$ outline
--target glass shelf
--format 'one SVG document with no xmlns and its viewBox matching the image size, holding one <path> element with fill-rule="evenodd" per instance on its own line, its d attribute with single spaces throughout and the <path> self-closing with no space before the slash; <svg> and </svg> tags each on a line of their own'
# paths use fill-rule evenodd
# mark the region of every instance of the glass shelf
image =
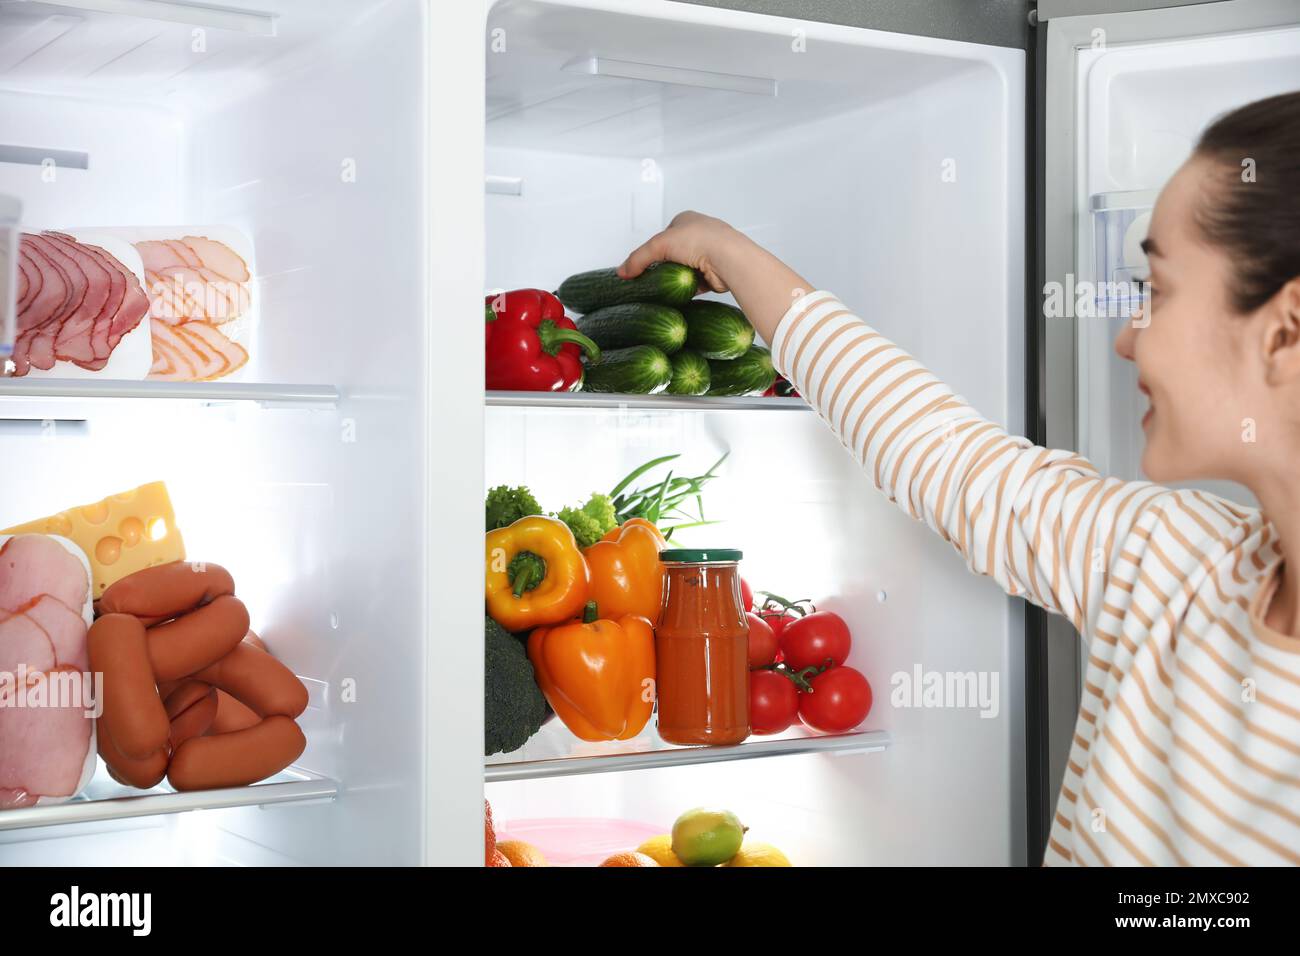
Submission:
<svg viewBox="0 0 1300 956">
<path fill-rule="evenodd" d="M 860 731 L 831 735 L 812 734 L 797 730 L 770 737 L 752 737 L 739 745 L 683 747 L 664 743 L 650 729 L 629 742 L 588 743 L 569 737 L 571 746 L 567 754 L 534 758 L 527 753 L 535 749 L 531 743 L 515 753 L 486 758 L 485 781 L 495 782 L 621 771 L 641 770 L 772 757 L 826 753 L 841 755 L 877 752 L 887 749 L 893 743 L 887 731 Z M 548 725 L 542 733 L 555 741 L 557 737 Z"/>
<path fill-rule="evenodd" d="M 627 409 L 694 410 L 706 411 L 727 410 L 773 410 L 806 411 L 810 407 L 802 398 L 749 396 L 726 397 L 714 396 L 643 395 L 578 392 L 492 391 L 485 391 L 485 404 L 489 407 L 600 408 Z"/>
<path fill-rule="evenodd" d="M 0 831 L 5 831 L 186 812 L 190 810 L 261 806 L 334 800 L 339 790 L 337 782 L 325 777 L 293 768 L 251 786 L 199 791 L 177 792 L 165 784 L 143 792 L 112 781 L 101 764 L 94 779 L 78 797 L 61 804 L 0 810 Z"/>
<path fill-rule="evenodd" d="M 78 399 L 106 399 L 195 401 L 206 404 L 222 404 L 234 402 L 252 402 L 264 405 L 329 408 L 337 407 L 340 395 L 335 387 L 326 385 L 268 384 L 229 382 L 180 382 L 79 379 L 31 379 L 24 378 L 0 378 L 0 399 L 47 400 Z"/>
</svg>

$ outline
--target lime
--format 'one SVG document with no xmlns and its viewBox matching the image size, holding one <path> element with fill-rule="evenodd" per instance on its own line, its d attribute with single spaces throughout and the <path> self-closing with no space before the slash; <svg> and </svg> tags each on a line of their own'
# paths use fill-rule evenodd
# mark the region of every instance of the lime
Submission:
<svg viewBox="0 0 1300 956">
<path fill-rule="evenodd" d="M 746 829 L 735 815 L 729 811 L 703 808 L 695 808 L 682 814 L 673 825 L 671 847 L 674 854 L 687 866 L 714 866 L 730 860 L 740 850 Z"/>
</svg>

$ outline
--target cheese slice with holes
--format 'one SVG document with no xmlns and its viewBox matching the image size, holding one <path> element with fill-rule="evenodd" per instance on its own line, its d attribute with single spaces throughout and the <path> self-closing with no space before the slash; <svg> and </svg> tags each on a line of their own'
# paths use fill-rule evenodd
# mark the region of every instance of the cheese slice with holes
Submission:
<svg viewBox="0 0 1300 956">
<path fill-rule="evenodd" d="M 0 534 L 40 533 L 63 536 L 79 546 L 89 561 L 92 573 L 92 598 L 97 601 L 111 584 L 139 570 L 185 559 L 184 546 L 165 484 L 153 482 L 88 505 L 74 507 L 50 516 L 0 530 Z"/>
</svg>

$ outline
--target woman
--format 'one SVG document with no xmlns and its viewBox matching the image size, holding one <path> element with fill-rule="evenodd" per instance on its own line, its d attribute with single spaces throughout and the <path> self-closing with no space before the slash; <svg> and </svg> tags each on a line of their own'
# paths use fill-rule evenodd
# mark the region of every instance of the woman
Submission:
<svg viewBox="0 0 1300 956">
<path fill-rule="evenodd" d="M 1141 390 L 1149 397 L 1143 470 L 1156 481 L 1222 478 L 1241 482 L 1258 497 L 1262 511 L 1200 492 L 1100 477 L 1090 463 L 1072 452 L 1039 448 L 983 419 L 905 352 L 746 237 L 719 220 L 688 211 L 630 255 L 619 271 L 628 278 L 661 259 L 699 268 L 714 292 L 730 290 L 771 349 L 776 366 L 818 411 L 884 494 L 954 544 L 974 571 L 991 576 L 1008 591 L 1069 617 L 1087 641 L 1089 655 L 1080 712 L 1044 862 L 1056 864 L 1300 864 L 1300 562 L 1284 562 L 1284 542 L 1300 539 L 1300 92 L 1253 103 L 1216 121 L 1158 198 L 1145 246 L 1151 265 L 1148 322 L 1133 321 L 1117 339 L 1117 352 L 1137 365 Z"/>
</svg>

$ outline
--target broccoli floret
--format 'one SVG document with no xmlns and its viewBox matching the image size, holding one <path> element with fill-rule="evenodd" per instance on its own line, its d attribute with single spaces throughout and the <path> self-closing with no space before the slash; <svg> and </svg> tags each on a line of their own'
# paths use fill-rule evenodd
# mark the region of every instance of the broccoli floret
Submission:
<svg viewBox="0 0 1300 956">
<path fill-rule="evenodd" d="M 617 519 L 612 500 L 609 496 L 594 492 L 585 505 L 580 508 L 565 508 L 556 514 L 559 519 L 568 525 L 573 532 L 579 548 L 586 548 L 600 540 L 610 530 L 617 526 Z"/>
<path fill-rule="evenodd" d="M 548 714 L 547 702 L 536 682 L 533 668 L 521 641 L 503 628 L 490 617 L 485 616 L 485 757 L 500 752 L 508 753 L 521 747 L 542 725 Z"/>
<path fill-rule="evenodd" d="M 602 529 L 602 535 L 616 527 L 618 523 L 613 501 L 607 494 L 594 493 L 584 506 L 582 510 L 597 521 Z"/>
<path fill-rule="evenodd" d="M 600 540 L 604 533 L 601 529 L 599 521 L 580 509 L 570 508 L 563 508 L 555 515 L 568 526 L 572 532 L 579 548 L 584 549 Z"/>
<path fill-rule="evenodd" d="M 501 485 L 489 490 L 486 497 L 486 531 L 506 527 L 524 516 L 543 514 L 542 508 L 529 489 L 523 486 L 512 487 Z"/>
</svg>

